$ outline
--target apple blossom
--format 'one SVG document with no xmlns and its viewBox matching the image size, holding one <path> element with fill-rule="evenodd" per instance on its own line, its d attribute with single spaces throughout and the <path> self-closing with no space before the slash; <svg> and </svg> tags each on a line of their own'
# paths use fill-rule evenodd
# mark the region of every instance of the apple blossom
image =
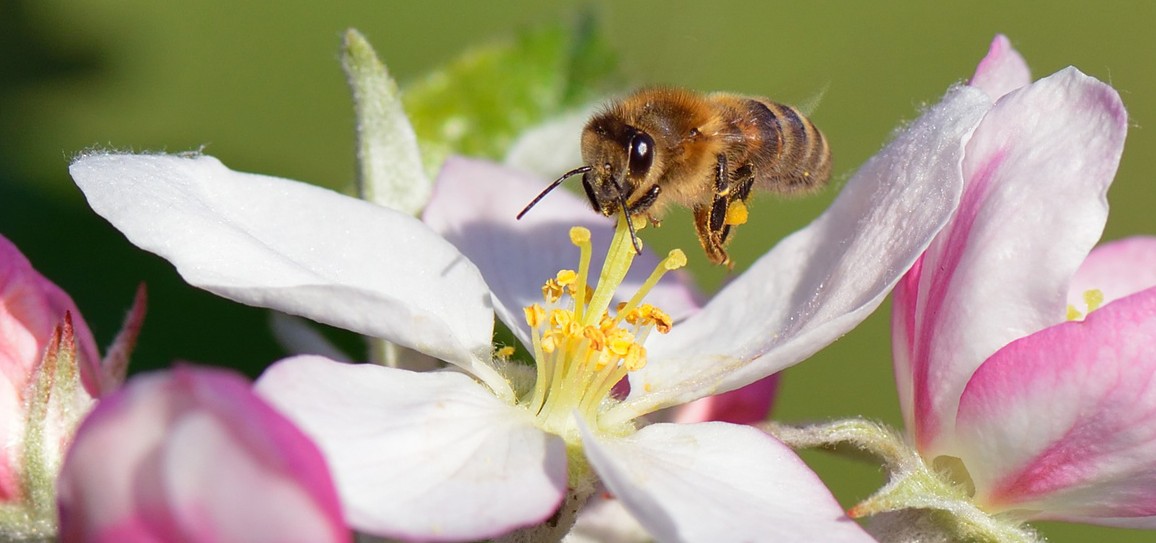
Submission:
<svg viewBox="0 0 1156 543">
<path fill-rule="evenodd" d="M 69 295 L 39 273 L 10 241 L 0 235 L 0 437 L 4 444 L 0 454 L 0 539 L 9 540 L 37 539 L 54 535 L 56 523 L 53 483 L 76 426 L 96 399 L 115 389 L 123 379 L 128 359 L 143 320 L 144 308 L 143 287 L 138 293 L 125 327 L 102 362 L 92 334 Z"/>
<path fill-rule="evenodd" d="M 81 425 L 61 471 L 58 487 L 61 536 L 69 542 L 229 541 L 322 543 L 351 541 L 350 533 L 343 523 L 339 501 L 323 457 L 314 444 L 287 419 L 254 394 L 245 378 L 226 370 L 189 366 L 135 376 L 119 391 L 103 399 Z"/>
<path fill-rule="evenodd" d="M 1025 62 L 1000 35 L 969 84 L 989 94 L 995 102 L 967 142 L 963 168 L 966 186 L 957 213 L 894 290 L 893 343 L 896 382 L 912 451 L 876 426 L 848 422 L 831 425 L 807 438 L 786 437 L 795 443 L 849 440 L 880 454 L 889 462 L 893 477 L 886 487 L 851 511 L 861 515 L 916 509 L 949 511 L 956 521 L 949 538 L 990 538 L 1003 541 L 1033 540 L 1037 537 L 1023 522 L 1042 518 L 1138 527 L 1156 527 L 1156 386 L 1156 255 L 1156 238 L 1134 238 L 1092 250 L 1107 218 L 1106 193 L 1121 157 L 1128 120 L 1116 91 L 1071 67 L 1031 84 Z M 885 530 L 894 541 L 924 540 L 930 535 L 890 524 Z"/>
<path fill-rule="evenodd" d="M 957 203 L 963 142 L 988 104 L 979 90 L 955 89 L 860 170 L 826 213 L 805 229 L 787 238 L 699 310 L 671 275 L 656 281 L 663 270 L 679 267 L 677 253 L 661 262 L 647 252 L 632 269 L 633 250 L 620 223 L 599 280 L 585 287 L 599 263 L 592 246 L 607 246 L 603 219 L 570 195 L 556 194 L 542 203 L 529 221 L 514 222 L 516 210 L 541 189 L 538 181 L 492 165 L 459 159 L 446 163 L 423 223 L 398 212 L 292 181 L 230 171 L 213 158 L 89 153 L 75 161 L 70 170 L 92 207 L 139 246 L 166 257 L 191 284 L 243 303 L 270 307 L 394 342 L 452 363 L 462 372 L 412 372 L 373 365 L 350 365 L 305 355 L 274 364 L 258 382 L 258 390 L 311 434 L 330 460 L 349 523 L 360 530 L 400 538 L 453 540 L 488 538 L 547 520 L 566 496 L 590 492 L 593 471 L 653 535 L 696 541 L 724 534 L 741 539 L 777 534 L 833 540 L 865 540 L 810 471 L 778 442 L 750 428 L 720 423 L 651 425 L 638 431 L 633 421 L 646 413 L 747 385 L 802 360 L 869 315 L 948 217 Z M 525 366 L 505 361 L 490 344 L 495 313 L 533 353 L 539 380 Z M 631 392 L 622 400 L 610 396 L 611 385 L 628 373 Z M 543 300 L 542 280 L 556 280 Z M 608 310 L 624 300 L 617 317 Z M 583 369 L 576 360 L 599 362 Z"/>
</svg>

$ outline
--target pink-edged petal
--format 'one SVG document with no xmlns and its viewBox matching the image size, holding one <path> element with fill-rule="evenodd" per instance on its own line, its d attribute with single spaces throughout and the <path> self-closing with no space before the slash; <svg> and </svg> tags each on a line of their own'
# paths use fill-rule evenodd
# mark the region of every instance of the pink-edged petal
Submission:
<svg viewBox="0 0 1156 543">
<path fill-rule="evenodd" d="M 976 129 L 967 147 L 963 168 L 967 184 L 956 216 L 928 249 L 914 278 L 900 283 L 895 310 L 895 370 L 901 387 L 910 386 L 911 390 L 900 393 L 919 449 L 934 457 L 951 431 L 960 394 L 975 368 L 1005 343 L 1064 320 L 1068 282 L 1101 234 L 1107 214 L 1106 191 L 1116 171 L 1127 129 L 1126 115 L 1117 93 L 1110 87 L 1070 67 L 1001 98 Z"/>
<path fill-rule="evenodd" d="M 494 294 L 495 313 L 528 346 L 529 334 L 523 311 L 524 306 L 542 302 L 541 285 L 562 269 L 577 269 L 580 250 L 570 242 L 569 231 L 574 225 L 590 228 L 594 249 L 591 270 L 595 277 L 602 264 L 613 230 L 612 220 L 595 213 L 588 204 L 562 189 L 556 190 L 542 200 L 519 221 L 514 218 L 545 186 L 541 180 L 521 172 L 483 161 L 454 157 L 447 160 L 436 182 L 434 196 L 424 213 L 423 220 L 457 247 L 477 265 Z M 687 276 L 681 273 L 670 273 L 647 295 L 647 301 L 664 309 L 677 321 L 697 310 L 696 295 Z M 647 249 L 636 259 L 619 292 L 628 297 L 638 289 L 658 263 L 657 257 Z"/>
<path fill-rule="evenodd" d="M 275 309 L 394 342 L 460 365 L 477 375 L 488 373 L 475 359 L 488 359 L 493 322 L 487 286 L 476 268 L 457 250 L 413 217 L 304 183 L 229 170 L 215 158 L 154 155 L 93 154 L 80 157 L 69 168 L 74 179 L 85 194 L 91 207 L 125 234 L 131 242 L 172 262 L 187 282 L 241 303 Z"/>
<path fill-rule="evenodd" d="M 769 417 L 778 386 L 779 374 L 775 374 L 735 390 L 717 395 L 702 398 L 675 408 L 672 421 L 676 423 L 688 423 L 714 421 L 728 422 L 738 424 L 754 424 L 765 421 Z"/>
<path fill-rule="evenodd" d="M 453 372 L 412 372 L 365 364 L 345 364 L 313 356 L 300 356 L 275 363 L 260 377 L 255 388 L 313 437 L 327 457 L 345 508 L 347 521 L 357 530 L 388 537 L 423 540 L 482 540 L 545 520 L 555 511 L 565 493 L 567 479 L 565 446 L 561 439 L 536 429 L 528 412 L 505 403 L 464 374 Z"/>
<path fill-rule="evenodd" d="M 33 268 L 30 262 L 11 241 L 0 235 L 0 371 L 5 382 L 21 387 L 29 378 L 29 373 L 33 365 L 39 362 L 53 329 L 60 324 L 66 312 L 70 312 L 79 354 L 82 358 L 81 365 L 94 372 L 100 361 L 99 351 L 94 338 L 75 303 L 67 293 Z"/>
<path fill-rule="evenodd" d="M 1087 313 L 1087 303 L 1083 296 L 1090 290 L 1099 290 L 1103 295 L 1105 303 L 1156 285 L 1156 237 L 1148 236 L 1136 236 L 1103 244 L 1095 248 L 1083 262 L 1069 285 L 1068 296 L 1068 304 L 1082 313 Z"/>
<path fill-rule="evenodd" d="M 985 57 L 980 61 L 974 74 L 968 84 L 984 91 L 994 100 L 1012 91 L 1031 83 L 1030 69 L 1022 56 L 1014 48 L 1006 36 L 1000 34 L 995 36 Z"/>
<path fill-rule="evenodd" d="M 597 437 L 581 425 L 584 448 L 589 460 L 609 490 L 658 541 L 781 541 L 874 542 L 843 510 L 816 475 L 786 446 L 755 428 L 711 421 L 697 424 L 654 424 L 624 438 Z"/>
<path fill-rule="evenodd" d="M 101 401 L 79 429 L 60 476 L 58 487 L 62 538 L 68 541 L 257 541 L 344 542 L 350 540 L 324 459 L 304 434 L 253 394 L 243 377 L 218 369 L 179 367 L 170 372 L 147 374 L 133 379 L 125 388 Z"/>
<path fill-rule="evenodd" d="M 856 173 L 826 212 L 805 228 L 786 238 L 710 301 L 704 309 L 675 327 L 666 336 L 651 337 L 647 344 L 649 364 L 631 375 L 631 397 L 618 407 L 625 419 L 663 407 L 738 388 L 802 361 L 864 320 L 879 304 L 949 218 L 958 201 L 963 182 L 960 169 L 964 140 L 990 105 L 986 95 L 975 89 L 964 87 L 951 90 L 941 103 L 931 108 Z"/>
<path fill-rule="evenodd" d="M 1156 516 L 1156 287 L 1121 299 L 1091 313 L 1084 321 L 1064 322 L 1014 342 L 993 354 L 975 373 L 963 393 L 956 422 L 957 446 L 947 453 L 961 457 L 976 485 L 976 502 L 991 512 L 1015 510 L 1021 515 L 1047 519 Z"/>
<path fill-rule="evenodd" d="M 0 235 L 0 439 L 5 443 L 15 443 L 22 439 L 26 410 L 23 394 L 31 381 L 34 368 L 40 364 L 56 327 L 62 323 L 66 312 L 71 315 L 73 333 L 80 359 L 81 376 L 87 383 L 93 381 L 100 362 L 99 354 L 93 335 L 69 295 L 34 269 L 28 260 L 11 241 Z M 14 499 L 19 495 L 16 459 L 12 457 L 15 448 L 9 447 L 0 457 L 0 503 Z"/>
</svg>

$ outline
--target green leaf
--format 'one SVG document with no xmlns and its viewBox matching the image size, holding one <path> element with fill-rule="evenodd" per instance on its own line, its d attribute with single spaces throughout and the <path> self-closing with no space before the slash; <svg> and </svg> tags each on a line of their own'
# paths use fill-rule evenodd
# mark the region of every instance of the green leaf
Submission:
<svg viewBox="0 0 1156 543">
<path fill-rule="evenodd" d="M 403 102 L 417 135 L 427 173 L 434 175 L 447 155 L 454 153 L 500 159 L 521 132 L 569 109 L 584 105 L 616 87 L 616 60 L 590 17 L 586 17 L 576 25 L 554 24 L 522 33 L 512 40 L 472 49 L 454 61 L 404 89 Z"/>
</svg>

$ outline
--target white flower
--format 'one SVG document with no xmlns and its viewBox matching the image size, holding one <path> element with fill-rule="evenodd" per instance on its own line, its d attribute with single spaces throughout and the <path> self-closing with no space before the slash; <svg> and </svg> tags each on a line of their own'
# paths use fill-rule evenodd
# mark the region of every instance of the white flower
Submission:
<svg viewBox="0 0 1156 543">
<path fill-rule="evenodd" d="M 668 335 L 647 332 L 661 317 L 606 328 L 627 328 L 630 336 L 590 354 L 629 374 L 630 394 L 620 401 L 608 393 L 616 377 L 577 377 L 583 401 L 548 403 L 575 391 L 541 381 L 528 385 L 522 367 L 495 356 L 491 337 L 496 313 L 536 355 L 539 372 L 567 367 L 597 342 L 543 347 L 555 327 L 545 311 L 550 302 L 565 313 L 566 298 L 542 301 L 541 282 L 578 263 L 580 253 L 564 236 L 591 250 L 579 225 L 590 225 L 594 246 L 605 247 L 605 221 L 571 196 L 552 194 L 521 224 L 512 217 L 541 187 L 536 181 L 487 163 L 456 159 L 446 163 L 423 223 L 403 214 L 309 185 L 260 175 L 233 172 L 211 157 L 96 154 L 80 157 L 70 170 L 92 206 L 137 245 L 170 260 L 189 283 L 242 303 L 288 312 L 400 344 L 452 363 L 462 371 L 417 373 L 373 365 L 349 365 L 310 355 L 278 362 L 259 380 L 257 388 L 317 440 L 332 466 L 349 522 L 359 530 L 400 538 L 455 540 L 491 537 L 550 519 L 569 490 L 591 484 L 589 467 L 655 537 L 662 540 L 763 539 L 867 540 L 809 469 L 781 443 L 752 428 L 724 423 L 656 424 L 635 430 L 637 416 L 741 387 L 803 360 L 850 329 L 873 311 L 951 215 L 961 191 L 962 142 L 989 104 L 982 92 L 960 87 L 915 122 L 851 179 L 831 208 L 806 228 L 786 238 L 700 309 L 671 275 L 652 288 L 643 284 L 658 259 L 646 254 L 625 279 L 604 277 L 596 284 L 592 311 L 572 313 L 584 326 L 600 322 L 607 295 L 649 294 L 648 302 L 666 309 L 676 322 Z M 628 268 L 629 239 L 608 259 Z M 548 317 L 544 322 L 528 311 L 537 328 L 527 325 L 526 308 L 538 303 Z"/>
</svg>

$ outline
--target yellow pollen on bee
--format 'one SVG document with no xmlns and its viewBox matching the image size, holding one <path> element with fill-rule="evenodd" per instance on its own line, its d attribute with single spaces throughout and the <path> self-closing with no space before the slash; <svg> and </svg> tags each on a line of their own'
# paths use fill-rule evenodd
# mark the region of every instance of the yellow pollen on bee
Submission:
<svg viewBox="0 0 1156 543">
<path fill-rule="evenodd" d="M 646 366 L 646 350 L 642 345 L 650 331 L 669 332 L 674 323 L 668 314 L 650 304 L 640 303 L 645 295 L 656 286 L 666 272 L 686 266 L 686 254 L 676 249 L 660 262 L 639 290 L 627 301 L 610 308 L 611 301 L 637 254 L 626 222 L 619 221 L 602 269 L 593 288 L 589 285 L 592 248 L 590 231 L 577 226 L 570 230 L 570 241 L 581 250 L 577 270 L 561 270 L 542 287 L 543 302 L 525 307 L 526 322 L 530 326 L 537 374 L 532 395 L 519 401 L 547 428 L 558 428 L 560 433 L 573 434 L 571 419 L 576 409 L 586 420 L 596 420 L 598 411 L 604 403 L 613 401 L 610 396 L 611 389 L 629 373 Z"/>
<path fill-rule="evenodd" d="M 733 200 L 728 206 L 724 220 L 724 224 L 733 226 L 745 224 L 747 222 L 749 213 L 745 203 L 740 200 Z"/>
<path fill-rule="evenodd" d="M 515 353 L 515 348 L 511 346 L 505 346 L 498 349 L 495 354 L 500 358 L 504 360 L 507 359 Z"/>
</svg>

